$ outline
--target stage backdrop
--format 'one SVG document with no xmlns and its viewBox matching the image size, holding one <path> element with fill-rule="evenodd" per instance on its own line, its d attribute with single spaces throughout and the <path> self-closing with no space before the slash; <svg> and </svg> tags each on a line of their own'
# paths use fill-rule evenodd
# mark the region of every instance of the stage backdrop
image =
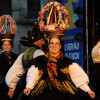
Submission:
<svg viewBox="0 0 100 100">
<path fill-rule="evenodd" d="M 62 4 L 66 7 L 66 9 L 69 13 L 70 20 L 69 23 L 69 30 L 67 30 L 64 38 L 64 54 L 65 56 L 70 58 L 77 62 L 77 63 L 83 67 L 83 0 L 62 0 Z"/>
</svg>

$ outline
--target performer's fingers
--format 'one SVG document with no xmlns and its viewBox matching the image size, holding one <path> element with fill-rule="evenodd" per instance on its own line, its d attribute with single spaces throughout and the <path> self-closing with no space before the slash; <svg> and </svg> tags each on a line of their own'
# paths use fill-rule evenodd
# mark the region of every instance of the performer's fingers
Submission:
<svg viewBox="0 0 100 100">
<path fill-rule="evenodd" d="M 29 95 L 29 91 L 25 89 L 24 90 L 24 94 L 26 94 L 28 96 Z"/>
<path fill-rule="evenodd" d="M 95 98 L 95 94 L 94 93 L 90 93 L 92 94 L 90 95 L 93 100 Z"/>
<path fill-rule="evenodd" d="M 26 93 L 27 97 L 29 95 L 29 91 L 27 91 Z"/>
</svg>

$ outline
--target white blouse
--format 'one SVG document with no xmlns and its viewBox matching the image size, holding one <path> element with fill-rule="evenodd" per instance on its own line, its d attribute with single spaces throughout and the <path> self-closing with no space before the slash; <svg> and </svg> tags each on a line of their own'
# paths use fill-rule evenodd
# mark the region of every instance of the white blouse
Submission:
<svg viewBox="0 0 100 100">
<path fill-rule="evenodd" d="M 88 87 L 89 79 L 87 75 L 81 67 L 81 65 L 80 67 L 77 63 L 73 63 L 73 64 L 69 66 L 68 72 L 70 76 L 72 81 L 75 85 L 76 87 L 81 89 L 82 90 L 86 92 L 90 90 L 89 85 Z M 26 83 L 27 81 L 26 88 L 30 88 L 33 89 L 36 84 L 38 80 L 39 75 L 39 71 L 38 68 L 33 65 L 28 71 L 27 76 Z"/>
<path fill-rule="evenodd" d="M 21 79 L 17 76 L 23 75 L 25 72 L 25 71 L 22 64 L 22 57 L 24 53 L 23 53 L 21 54 L 20 54 L 12 66 L 8 71 L 5 78 L 6 83 L 9 88 L 15 89 L 17 84 L 19 83 L 17 82 Z M 34 52 L 33 58 L 38 57 L 36 56 L 44 55 L 44 52 L 42 50 L 38 49 Z"/>
</svg>

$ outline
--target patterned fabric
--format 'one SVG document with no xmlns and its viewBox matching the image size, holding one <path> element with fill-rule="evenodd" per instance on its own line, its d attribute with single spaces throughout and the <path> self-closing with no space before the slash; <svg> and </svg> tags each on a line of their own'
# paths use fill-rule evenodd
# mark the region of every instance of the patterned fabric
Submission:
<svg viewBox="0 0 100 100">
<path fill-rule="evenodd" d="M 77 91 L 77 89 L 69 78 L 68 71 L 68 66 L 74 62 L 70 59 L 66 57 L 63 57 L 63 54 L 61 53 L 55 57 L 51 57 L 53 56 L 50 54 L 45 55 L 47 56 L 40 56 L 34 59 L 32 59 L 32 65 L 36 65 L 34 66 L 38 67 L 39 71 L 39 76 L 36 83 L 37 83 L 32 91 L 31 95 L 36 94 L 36 95 L 40 94 L 44 91 L 46 90 L 44 89 L 49 89 L 51 91 L 55 88 L 61 92 L 65 93 L 68 92 L 68 93 L 75 94 Z M 47 66 L 48 65 L 50 66 Z"/>
<path fill-rule="evenodd" d="M 51 81 L 53 81 L 54 78 L 52 77 L 54 76 L 58 77 L 57 68 L 58 64 L 57 66 L 57 60 L 62 57 L 63 57 L 63 54 L 61 52 L 55 57 L 49 53 L 48 58 L 48 62 L 47 67 L 49 76 Z"/>
<path fill-rule="evenodd" d="M 9 15 L 2 15 L 4 16 L 0 16 L 0 32 L 4 34 L 16 34 L 17 28 L 15 20 Z"/>
</svg>

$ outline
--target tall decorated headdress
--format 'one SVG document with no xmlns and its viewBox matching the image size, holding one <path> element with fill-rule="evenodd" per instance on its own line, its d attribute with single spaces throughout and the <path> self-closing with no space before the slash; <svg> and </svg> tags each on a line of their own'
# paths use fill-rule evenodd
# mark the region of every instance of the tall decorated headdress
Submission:
<svg viewBox="0 0 100 100">
<path fill-rule="evenodd" d="M 64 6 L 60 3 L 56 1 L 52 2 L 51 2 L 46 5 L 40 10 L 38 19 L 40 28 L 40 30 L 46 32 L 49 36 L 52 35 L 64 35 L 66 31 L 67 29 L 68 31 L 69 25 L 69 19 L 68 12 Z M 44 19 L 44 17 L 46 14 L 46 19 Z"/>
<path fill-rule="evenodd" d="M 0 16 L 0 37 L 1 41 L 7 40 L 11 41 L 14 37 L 16 33 L 17 29 L 16 23 L 14 19 L 9 15 L 4 15 Z"/>
</svg>

